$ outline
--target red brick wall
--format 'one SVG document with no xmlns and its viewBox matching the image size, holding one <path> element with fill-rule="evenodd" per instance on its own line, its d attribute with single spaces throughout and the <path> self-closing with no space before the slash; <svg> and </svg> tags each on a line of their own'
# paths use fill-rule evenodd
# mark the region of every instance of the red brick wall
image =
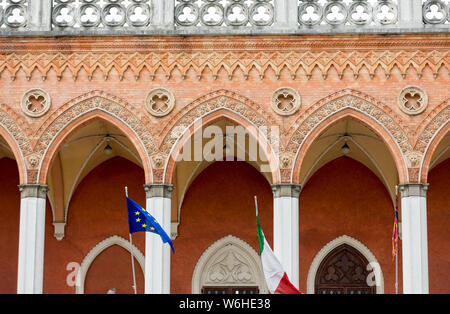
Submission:
<svg viewBox="0 0 450 314">
<path fill-rule="evenodd" d="M 75 287 L 67 287 L 66 278 L 70 272 L 66 268 L 68 263 L 73 262 L 81 263 L 83 259 L 96 244 L 112 235 L 118 235 L 128 240 L 129 236 L 124 187 L 128 185 L 129 197 L 145 207 L 144 174 L 142 169 L 131 162 L 120 157 L 115 157 L 103 163 L 90 172 L 79 185 L 74 194 L 70 204 L 67 220 L 65 239 L 58 241 L 54 238 L 50 211 L 47 209 L 46 222 L 46 231 L 44 265 L 44 293 L 75 293 Z M 86 280 L 86 291 L 104 293 L 115 286 L 117 293 L 124 292 L 132 292 L 131 287 L 132 282 L 131 259 L 129 253 L 120 247 L 114 246 L 104 251 L 92 265 L 93 269 L 89 270 Z M 144 233 L 136 233 L 133 237 L 133 243 L 144 253 Z M 137 285 L 140 290 L 144 287 L 143 274 L 136 262 Z M 113 259 L 108 258 L 117 254 Z"/>
<path fill-rule="evenodd" d="M 87 273 L 84 288 L 85 288 L 84 293 L 89 294 L 104 294 L 110 289 L 115 288 L 118 295 L 124 293 L 131 294 L 135 293 L 132 287 L 133 282 L 131 262 L 131 259 L 129 251 L 117 245 L 113 245 L 105 250 L 94 259 Z M 144 293 L 144 275 L 136 259 L 134 260 L 137 288 L 137 293 Z"/>
<path fill-rule="evenodd" d="M 188 190 L 181 208 L 181 214 L 178 238 L 174 241 L 175 253 L 172 257 L 171 293 L 191 293 L 191 282 L 194 269 L 198 260 L 205 250 L 216 241 L 228 235 L 232 235 L 238 237 L 252 246 L 259 253 L 256 226 L 254 195 L 258 196 L 258 207 L 261 225 L 271 246 L 273 235 L 273 200 L 271 188 L 268 182 L 255 168 L 244 162 L 216 162 L 204 170 L 194 181 Z"/>
<path fill-rule="evenodd" d="M 309 269 L 316 254 L 329 242 L 342 235 L 346 235 L 357 239 L 370 249 L 380 263 L 383 274 L 386 293 L 394 293 L 395 271 L 395 265 L 392 261 L 391 248 L 391 240 L 393 221 L 393 204 L 386 189 L 382 183 L 368 168 L 356 161 L 347 157 L 341 157 L 327 164 L 317 171 L 301 191 L 299 208 L 300 212 L 300 289 L 306 292 L 306 282 Z"/>
<path fill-rule="evenodd" d="M 5 294 L 16 293 L 17 289 L 17 273 L 18 251 L 19 228 L 20 212 L 20 193 L 18 188 L 19 180 L 19 175 L 16 163 L 13 159 L 3 158 L 0 161 L 0 248 L 0 294 Z"/>
<path fill-rule="evenodd" d="M 429 187 L 427 197 L 428 242 L 429 270 L 429 285 L 430 293 L 450 293 L 450 287 L 448 281 L 450 277 L 450 242 L 448 234 L 450 226 L 450 159 L 448 159 L 437 166 L 430 171 L 429 178 Z"/>
</svg>

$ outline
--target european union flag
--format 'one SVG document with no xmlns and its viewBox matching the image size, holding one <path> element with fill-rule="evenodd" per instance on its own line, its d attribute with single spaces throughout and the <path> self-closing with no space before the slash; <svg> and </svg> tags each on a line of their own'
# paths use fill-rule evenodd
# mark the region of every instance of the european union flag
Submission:
<svg viewBox="0 0 450 314">
<path fill-rule="evenodd" d="M 130 234 L 143 231 L 146 232 L 152 232 L 158 234 L 161 238 L 164 243 L 169 243 L 174 254 L 174 248 L 172 242 L 170 238 L 153 216 L 149 214 L 146 210 L 132 200 L 127 197 L 126 196 L 128 213 L 129 229 Z"/>
</svg>

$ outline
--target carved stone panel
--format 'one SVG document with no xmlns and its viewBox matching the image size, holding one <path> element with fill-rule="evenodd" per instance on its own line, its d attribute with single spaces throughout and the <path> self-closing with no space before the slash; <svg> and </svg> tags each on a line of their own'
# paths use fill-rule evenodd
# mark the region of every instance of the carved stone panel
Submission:
<svg viewBox="0 0 450 314">
<path fill-rule="evenodd" d="M 232 26 L 269 26 L 273 24 L 275 16 L 274 12 L 274 0 L 235 0 L 231 1 L 215 0 L 177 0 L 175 10 L 175 22 L 177 27 L 200 26 L 210 26 L 208 27 L 221 26 L 225 27 Z"/>
<path fill-rule="evenodd" d="M 241 286 L 250 287 L 248 286 L 257 287 L 259 291 L 265 291 L 264 281 L 262 275 L 262 269 L 260 263 L 258 254 L 245 242 L 233 236 L 228 236 L 219 240 L 210 246 L 201 256 L 195 268 L 192 283 L 192 293 L 200 293 L 202 287 L 236 287 Z"/>
</svg>

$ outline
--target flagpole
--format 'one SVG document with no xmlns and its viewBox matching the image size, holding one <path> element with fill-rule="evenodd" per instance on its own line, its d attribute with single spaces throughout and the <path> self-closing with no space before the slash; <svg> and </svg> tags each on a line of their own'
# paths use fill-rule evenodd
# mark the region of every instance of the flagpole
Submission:
<svg viewBox="0 0 450 314">
<path fill-rule="evenodd" d="M 396 250 L 397 250 L 395 257 L 395 278 L 396 276 L 395 285 L 395 293 L 398 294 L 398 243 L 397 246 Z M 396 185 L 395 188 L 396 195 L 395 196 L 395 211 L 399 210 L 398 209 L 398 185 Z M 397 222 L 398 224 L 400 223 L 398 222 Z M 399 235 L 398 237 L 400 238 Z M 398 226 L 397 228 L 399 228 Z"/>
<path fill-rule="evenodd" d="M 134 260 L 133 249 L 132 239 L 132 235 L 133 234 L 129 233 L 130 243 L 130 249 L 131 259 L 133 278 L 133 286 L 132 286 L 134 290 L 134 294 L 137 294 L 137 288 L 135 274 Z M 128 190 L 126 185 L 125 187 L 125 194 L 128 199 Z"/>
</svg>

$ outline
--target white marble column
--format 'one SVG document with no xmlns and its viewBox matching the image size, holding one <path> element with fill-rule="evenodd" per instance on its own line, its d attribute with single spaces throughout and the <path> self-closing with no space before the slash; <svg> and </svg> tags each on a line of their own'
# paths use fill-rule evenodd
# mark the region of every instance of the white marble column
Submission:
<svg viewBox="0 0 450 314">
<path fill-rule="evenodd" d="M 145 257 L 145 294 L 170 294 L 170 269 L 171 249 L 168 243 L 163 243 L 160 236 L 150 232 L 146 232 Z M 154 217 L 169 236 L 171 235 L 171 196 L 173 189 L 173 185 L 161 185 L 153 184 L 144 186 L 146 193 L 146 210 Z"/>
<path fill-rule="evenodd" d="M 44 252 L 45 226 L 45 217 L 46 197 L 48 190 L 48 186 L 44 185 L 21 185 L 19 188 L 21 192 L 19 237 L 18 270 L 17 294 L 42 294 L 43 290 L 43 274 Z"/>
<path fill-rule="evenodd" d="M 401 194 L 402 245 L 403 288 L 403 294 L 429 294 L 428 275 L 428 254 L 427 231 L 427 207 L 426 192 L 429 185 L 421 184 L 408 184 L 399 186 Z"/>
<path fill-rule="evenodd" d="M 274 228 L 273 232 L 274 242 L 274 253 L 280 261 L 290 280 L 293 285 L 299 288 L 299 194 L 301 189 L 299 185 L 282 184 L 280 185 L 272 185 L 272 187 L 274 198 Z"/>
</svg>

